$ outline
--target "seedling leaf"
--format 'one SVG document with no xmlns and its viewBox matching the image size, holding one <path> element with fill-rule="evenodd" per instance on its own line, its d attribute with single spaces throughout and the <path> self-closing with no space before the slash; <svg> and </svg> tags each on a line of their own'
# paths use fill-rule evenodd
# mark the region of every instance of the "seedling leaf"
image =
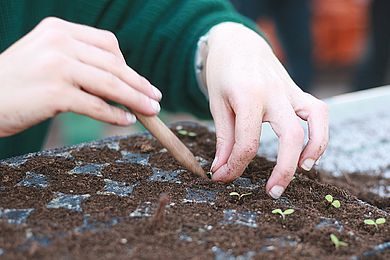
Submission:
<svg viewBox="0 0 390 260">
<path fill-rule="evenodd" d="M 332 203 L 333 199 L 333 196 L 329 194 L 325 196 L 325 199 L 330 203 Z"/>
<path fill-rule="evenodd" d="M 335 246 L 336 250 L 337 249 L 341 246 L 345 246 L 345 247 L 349 245 L 345 242 L 338 239 L 336 235 L 332 234 L 330 234 L 330 238 L 332 242 Z"/>
<path fill-rule="evenodd" d="M 276 209 L 272 210 L 272 213 L 275 214 L 279 214 L 283 215 L 283 213 L 281 209 Z"/>
<path fill-rule="evenodd" d="M 248 196 L 252 194 L 252 192 L 248 192 L 250 193 L 244 193 L 239 196 L 239 200 L 240 199 L 245 196 Z"/>
<path fill-rule="evenodd" d="M 333 244 L 337 247 L 339 243 L 339 239 L 334 234 L 330 234 L 330 238 Z"/>
<path fill-rule="evenodd" d="M 197 134 L 193 132 L 188 132 L 188 136 L 190 137 L 194 137 L 198 135 Z"/>
<path fill-rule="evenodd" d="M 231 196 L 235 196 L 240 197 L 240 194 L 236 192 L 230 192 L 229 195 Z"/>
<path fill-rule="evenodd" d="M 370 225 L 376 225 L 375 221 L 371 219 L 365 219 L 364 222 L 365 224 Z"/>
<path fill-rule="evenodd" d="M 375 223 L 378 225 L 383 224 L 387 221 L 386 220 L 385 218 L 380 218 L 376 219 Z"/>
<path fill-rule="evenodd" d="M 188 131 L 182 129 L 178 131 L 179 134 L 184 136 L 188 135 Z"/>
<path fill-rule="evenodd" d="M 293 213 L 294 211 L 294 209 L 288 209 L 284 211 L 283 214 L 285 215 L 289 215 Z"/>
<path fill-rule="evenodd" d="M 332 205 L 336 208 L 340 208 L 341 204 L 339 200 L 334 200 L 332 203 Z"/>
<path fill-rule="evenodd" d="M 341 246 L 345 246 L 345 247 L 349 245 L 347 243 L 343 241 L 339 241 L 339 245 Z"/>
</svg>

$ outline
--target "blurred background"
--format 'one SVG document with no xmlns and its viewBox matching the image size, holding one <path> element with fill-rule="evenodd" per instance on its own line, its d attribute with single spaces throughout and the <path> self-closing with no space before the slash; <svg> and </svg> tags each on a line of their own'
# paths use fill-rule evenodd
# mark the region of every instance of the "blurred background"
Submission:
<svg viewBox="0 0 390 260">
<path fill-rule="evenodd" d="M 349 92 L 390 84 L 390 0 L 231 0 L 239 12 L 256 21 L 268 39 L 278 57 L 283 63 L 296 83 L 304 90 L 321 99 Z M 109 136 L 130 134 L 144 129 L 138 123 L 131 127 L 117 127 L 98 122 L 85 117 L 73 114 L 63 114 L 54 120 L 45 147 L 50 148 L 94 140 Z M 160 115 L 161 119 L 167 123 L 182 120 L 196 120 L 192 116 L 183 114 L 171 114 L 163 111 Z"/>
</svg>

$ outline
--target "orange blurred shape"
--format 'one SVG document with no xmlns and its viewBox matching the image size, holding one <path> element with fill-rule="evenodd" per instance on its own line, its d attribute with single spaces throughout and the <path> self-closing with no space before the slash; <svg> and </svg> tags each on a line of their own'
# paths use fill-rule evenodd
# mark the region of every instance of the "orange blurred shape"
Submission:
<svg viewBox="0 0 390 260">
<path fill-rule="evenodd" d="M 312 25 L 311 23 L 313 42 L 313 54 L 316 65 L 322 67 L 335 65 L 340 66 L 348 66 L 358 61 L 362 53 L 367 35 L 368 27 L 368 14 L 369 0 L 312 0 Z M 284 60 L 284 56 L 283 51 L 277 38 L 274 23 L 268 19 L 259 19 L 258 24 L 267 37 L 279 59 Z"/>
<path fill-rule="evenodd" d="M 334 65 L 347 66 L 358 61 L 364 47 L 366 35 L 368 27 L 368 11 L 369 1 L 359 0 L 313 0 L 313 19 L 312 28 L 314 43 L 314 52 L 313 54 L 317 64 L 324 66 Z"/>
</svg>

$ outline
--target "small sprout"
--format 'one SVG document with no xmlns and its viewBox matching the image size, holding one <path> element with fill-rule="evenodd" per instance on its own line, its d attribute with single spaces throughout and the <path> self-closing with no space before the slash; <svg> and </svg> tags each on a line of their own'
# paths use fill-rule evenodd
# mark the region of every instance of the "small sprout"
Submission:
<svg viewBox="0 0 390 260">
<path fill-rule="evenodd" d="M 280 209 L 276 209 L 272 210 L 272 213 L 275 214 L 280 214 L 282 217 L 284 221 L 286 215 L 289 215 L 293 213 L 294 211 L 294 209 L 287 209 L 284 211 L 283 211 Z"/>
<path fill-rule="evenodd" d="M 336 208 L 340 208 L 341 204 L 339 200 L 334 200 L 333 196 L 329 194 L 325 196 L 325 198 L 330 204 Z"/>
<path fill-rule="evenodd" d="M 233 196 L 237 196 L 237 197 L 239 201 L 242 197 L 251 195 L 252 194 L 251 192 L 247 193 L 240 194 L 237 192 L 230 192 L 229 195 L 233 197 Z"/>
<path fill-rule="evenodd" d="M 188 135 L 190 137 L 194 137 L 198 135 L 194 132 L 189 132 Z"/>
<path fill-rule="evenodd" d="M 178 134 L 185 136 L 189 135 L 188 134 L 188 131 L 181 129 L 182 130 L 178 130 Z"/>
<path fill-rule="evenodd" d="M 365 224 L 369 225 L 373 225 L 377 228 L 375 229 L 378 229 L 378 225 L 384 224 L 386 221 L 386 219 L 384 218 L 379 218 L 375 220 L 371 219 L 365 219 L 364 222 Z"/>
<path fill-rule="evenodd" d="M 198 135 L 194 132 L 189 131 L 182 129 L 180 129 L 176 132 L 179 132 L 177 133 L 183 136 L 185 136 L 194 137 Z"/>
<path fill-rule="evenodd" d="M 334 244 L 336 249 L 337 249 L 342 246 L 347 247 L 348 245 L 347 243 L 338 239 L 336 235 L 332 234 L 331 233 L 330 238 L 331 240 L 333 244 Z"/>
<path fill-rule="evenodd" d="M 211 171 L 207 171 L 209 172 L 206 172 L 206 176 L 210 179 L 212 179 L 213 173 Z"/>
</svg>

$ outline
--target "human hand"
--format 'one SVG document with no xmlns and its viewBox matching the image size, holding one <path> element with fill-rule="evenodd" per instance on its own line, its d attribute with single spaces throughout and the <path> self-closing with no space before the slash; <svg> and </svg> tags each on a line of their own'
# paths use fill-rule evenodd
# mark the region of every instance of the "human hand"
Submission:
<svg viewBox="0 0 390 260">
<path fill-rule="evenodd" d="M 161 110 L 158 102 L 161 98 L 161 92 L 133 70 L 127 66 L 120 50 L 118 42 L 114 34 L 110 32 L 82 25 L 72 23 L 56 18 L 46 18 L 29 33 L 0 54 L 0 137 L 11 135 L 21 131 L 31 126 L 62 112 L 73 112 L 85 115 L 95 119 L 118 125 L 128 125 L 137 121 L 134 115 L 122 109 L 107 104 L 104 100 L 111 100 L 142 114 L 147 115 L 155 115 Z"/>
<path fill-rule="evenodd" d="M 215 122 L 217 143 L 215 158 L 211 168 L 213 181 L 230 182 L 239 177 L 256 154 L 258 150 L 262 122 L 269 122 L 279 139 L 279 145 L 277 163 L 267 183 L 266 188 L 267 193 L 275 199 L 280 197 L 292 179 L 298 165 L 305 170 L 310 170 L 326 148 L 328 140 L 328 113 L 326 104 L 301 90 L 293 81 L 265 41 L 254 32 L 241 25 L 233 23 L 223 23 L 210 32 L 208 43 L 209 48 L 206 66 L 206 79 L 211 111 Z M 309 129 L 309 142 L 304 147 L 304 131 L 300 124 L 299 118 L 307 121 Z"/>
</svg>

